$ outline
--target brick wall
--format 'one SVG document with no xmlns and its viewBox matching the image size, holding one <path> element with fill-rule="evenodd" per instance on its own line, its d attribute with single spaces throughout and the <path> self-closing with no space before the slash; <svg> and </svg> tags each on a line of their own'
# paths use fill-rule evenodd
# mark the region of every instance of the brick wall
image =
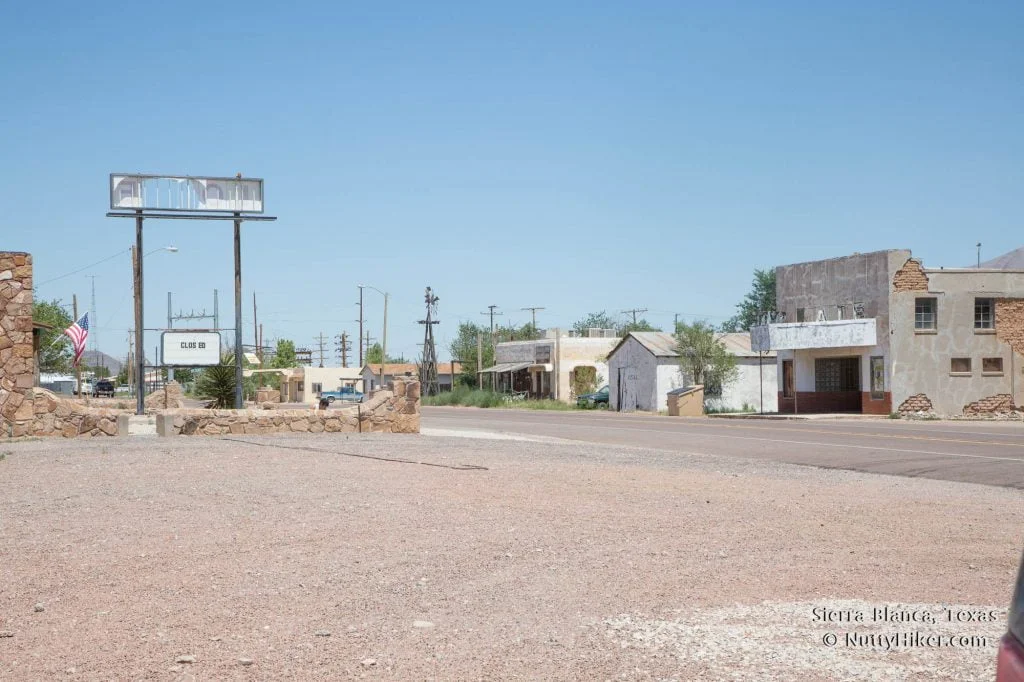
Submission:
<svg viewBox="0 0 1024 682">
<path fill-rule="evenodd" d="M 991 413 L 1007 413 L 1017 411 L 1019 408 L 1014 405 L 1013 397 L 1009 394 L 996 394 L 971 403 L 964 406 L 963 411 L 964 415 Z"/>
<path fill-rule="evenodd" d="M 870 391 L 861 393 L 861 413 L 866 414 L 887 415 L 892 412 L 892 398 L 890 392 L 884 392 L 882 400 L 873 399 Z"/>
<path fill-rule="evenodd" d="M 893 291 L 928 291 L 928 279 L 922 268 L 921 263 L 914 259 L 908 259 L 904 265 L 897 271 L 893 279 Z"/>
<path fill-rule="evenodd" d="M 797 392 L 795 401 L 791 398 L 783 398 L 782 393 L 778 392 L 779 412 L 784 414 L 807 413 L 860 412 L 862 408 L 862 399 L 861 392 L 855 391 L 845 391 L 843 392 Z"/>
<path fill-rule="evenodd" d="M 995 326 L 997 338 L 1006 343 L 1018 354 L 1024 355 L 1024 299 L 999 298 L 995 302 Z"/>
<path fill-rule="evenodd" d="M 900 404 L 896 411 L 900 414 L 907 414 L 919 412 L 932 412 L 933 406 L 931 401 L 925 393 L 919 393 L 908 398 Z"/>
</svg>

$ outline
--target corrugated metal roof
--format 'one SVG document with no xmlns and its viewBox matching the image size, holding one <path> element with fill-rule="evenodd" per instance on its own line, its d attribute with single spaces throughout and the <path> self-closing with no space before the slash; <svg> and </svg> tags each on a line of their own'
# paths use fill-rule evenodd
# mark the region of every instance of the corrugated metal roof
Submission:
<svg viewBox="0 0 1024 682">
<path fill-rule="evenodd" d="M 515 363 L 503 363 L 481 370 L 484 373 L 498 373 L 519 371 L 528 367 L 534 363 L 528 362 L 517 362 Z"/>
<path fill-rule="evenodd" d="M 725 333 L 718 336 L 718 340 L 722 343 L 729 352 L 738 357 L 759 357 L 758 352 L 751 350 L 751 340 L 749 332 L 737 332 L 733 333 Z M 772 351 L 765 354 L 764 357 L 775 357 L 776 353 Z"/>
<path fill-rule="evenodd" d="M 678 357 L 676 350 L 677 341 L 673 335 L 665 332 L 630 332 L 629 336 L 633 337 L 642 345 L 657 357 Z"/>
</svg>

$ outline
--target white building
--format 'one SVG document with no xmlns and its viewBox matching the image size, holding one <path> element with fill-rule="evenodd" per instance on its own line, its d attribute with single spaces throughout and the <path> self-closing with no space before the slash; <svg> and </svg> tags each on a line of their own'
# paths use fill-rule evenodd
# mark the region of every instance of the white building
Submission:
<svg viewBox="0 0 1024 682">
<path fill-rule="evenodd" d="M 569 402 L 576 400 L 572 388 L 575 379 L 587 376 L 596 379 L 598 389 L 608 383 L 607 353 L 619 342 L 613 330 L 591 329 L 583 336 L 557 329 L 550 329 L 545 334 L 545 338 L 531 341 L 515 341 L 498 343 L 495 347 L 495 365 L 482 370 L 481 385 L 503 392 L 526 392 L 536 398 L 548 398 Z"/>
<path fill-rule="evenodd" d="M 609 408 L 618 411 L 662 411 L 667 409 L 667 395 L 669 391 L 691 385 L 693 381 L 681 369 L 674 335 L 663 332 L 630 332 L 608 355 Z M 750 350 L 750 338 L 748 333 L 721 334 L 718 339 L 736 359 L 738 372 L 735 379 L 722 387 L 720 395 L 705 395 L 705 407 L 717 411 L 741 411 L 746 407 L 757 411 L 774 412 L 777 408 L 777 377 L 775 353 L 767 353 L 760 357 Z"/>
<path fill-rule="evenodd" d="M 387 363 L 383 369 L 383 385 L 381 381 L 381 364 L 368 364 L 363 367 L 361 373 L 364 385 L 369 390 L 375 390 L 388 385 L 397 378 L 419 380 L 419 366 L 414 363 Z M 457 363 L 446 363 L 438 362 L 437 366 L 439 390 L 443 392 L 450 391 L 461 370 L 461 365 Z"/>
</svg>

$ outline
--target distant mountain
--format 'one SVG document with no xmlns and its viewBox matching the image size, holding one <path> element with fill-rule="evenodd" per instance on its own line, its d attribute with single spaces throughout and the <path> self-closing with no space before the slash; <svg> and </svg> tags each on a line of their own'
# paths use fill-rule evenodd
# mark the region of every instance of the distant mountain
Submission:
<svg viewBox="0 0 1024 682">
<path fill-rule="evenodd" d="M 981 263 L 980 267 L 986 269 L 1009 269 L 1011 270 L 1024 269 L 1024 246 L 993 259 Z"/>
<path fill-rule="evenodd" d="M 123 363 L 111 356 L 99 351 L 86 350 L 83 354 L 82 364 L 89 366 L 101 366 L 106 368 L 110 371 L 111 375 L 117 375 L 121 371 Z"/>
</svg>

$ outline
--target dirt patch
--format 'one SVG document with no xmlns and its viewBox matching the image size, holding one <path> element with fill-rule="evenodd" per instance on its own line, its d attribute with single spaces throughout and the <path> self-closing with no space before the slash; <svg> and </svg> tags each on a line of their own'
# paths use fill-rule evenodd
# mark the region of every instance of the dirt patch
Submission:
<svg viewBox="0 0 1024 682">
<path fill-rule="evenodd" d="M 1005 611 L 1020 554 L 1023 493 L 1009 489 L 832 471 L 708 456 L 586 445 L 379 434 L 374 436 L 209 438 L 42 441 L 7 445 L 0 466 L 0 552 L 4 557 L 0 600 L 0 676 L 6 679 L 74 678 L 343 679 L 366 675 L 394 679 L 717 679 L 724 670 L 736 680 L 859 679 L 858 671 L 933 679 L 977 679 L 993 672 L 994 646 L 891 652 L 818 646 L 812 608 L 824 605 L 973 605 Z M 958 633 L 987 636 L 1003 626 L 969 622 Z M 888 633 L 909 628 L 893 625 L 871 629 Z M 842 629 L 870 632 L 857 623 Z"/>
</svg>

